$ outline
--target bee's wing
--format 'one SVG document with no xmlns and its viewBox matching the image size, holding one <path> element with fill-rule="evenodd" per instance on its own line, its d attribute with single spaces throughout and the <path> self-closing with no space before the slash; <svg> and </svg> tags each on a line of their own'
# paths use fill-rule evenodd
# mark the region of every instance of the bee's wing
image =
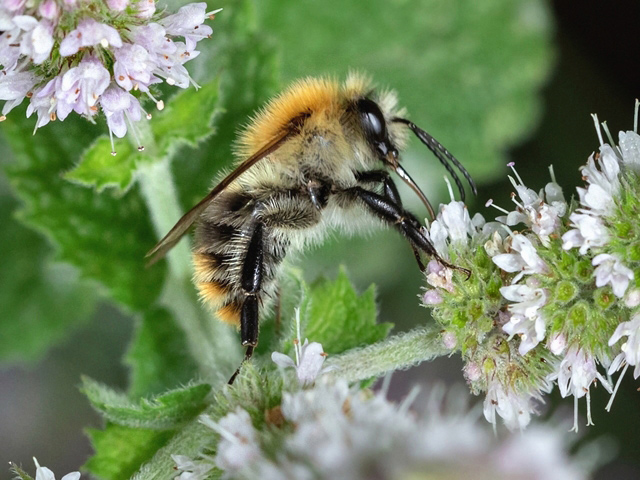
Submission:
<svg viewBox="0 0 640 480">
<path fill-rule="evenodd" d="M 277 136 L 253 155 L 245 160 L 210 191 L 209 194 L 183 216 L 157 245 L 145 255 L 151 258 L 146 266 L 152 265 L 165 256 L 168 251 L 174 247 L 215 197 L 222 192 L 225 188 L 256 163 L 276 150 L 292 135 L 293 130 L 284 130 L 281 134 Z"/>
</svg>

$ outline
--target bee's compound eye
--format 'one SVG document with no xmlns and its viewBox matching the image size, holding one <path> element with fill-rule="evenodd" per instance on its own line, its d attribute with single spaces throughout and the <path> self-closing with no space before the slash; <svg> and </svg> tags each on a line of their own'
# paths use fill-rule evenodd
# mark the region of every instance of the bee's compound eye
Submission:
<svg viewBox="0 0 640 480">
<path fill-rule="evenodd" d="M 363 128 L 369 137 L 376 143 L 384 142 L 387 138 L 386 126 L 383 114 L 377 104 L 371 100 L 364 97 L 357 102 L 357 107 L 361 115 Z"/>
</svg>

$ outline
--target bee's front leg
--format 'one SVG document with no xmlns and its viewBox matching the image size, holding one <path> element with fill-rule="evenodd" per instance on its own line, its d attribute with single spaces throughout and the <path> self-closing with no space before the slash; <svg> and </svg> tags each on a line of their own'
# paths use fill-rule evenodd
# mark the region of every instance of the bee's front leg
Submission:
<svg viewBox="0 0 640 480">
<path fill-rule="evenodd" d="M 420 229 L 420 223 L 414 215 L 403 208 L 403 204 L 395 183 L 387 171 L 383 170 L 374 170 L 368 171 L 358 172 L 356 177 L 359 182 L 364 184 L 371 183 L 382 183 L 383 187 L 383 197 L 405 213 L 405 218 L 409 221 L 413 223 L 416 228 Z M 409 242 L 417 262 L 419 269 L 424 272 L 426 268 L 420 257 L 419 251 L 414 243 Z"/>
</svg>

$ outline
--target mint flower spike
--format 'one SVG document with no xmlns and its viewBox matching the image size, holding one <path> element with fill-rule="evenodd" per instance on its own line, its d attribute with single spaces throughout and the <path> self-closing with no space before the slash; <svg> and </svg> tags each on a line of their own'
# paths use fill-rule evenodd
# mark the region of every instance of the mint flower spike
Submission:
<svg viewBox="0 0 640 480">
<path fill-rule="evenodd" d="M 154 97 L 150 89 L 152 85 L 164 82 L 182 88 L 197 85 L 183 64 L 199 56 L 196 43 L 211 36 L 213 29 L 204 23 L 222 9 L 207 12 L 207 3 L 193 3 L 183 6 L 174 14 L 163 13 L 155 14 L 155 0 L 110 0 L 106 2 L 97 0 L 67 1 L 63 9 L 53 0 L 40 2 L 7 1 L 0 3 L 0 98 L 5 101 L 1 111 L 0 122 L 13 109 L 28 99 L 27 116 L 38 114 L 34 132 L 52 121 L 64 121 L 70 113 L 74 112 L 92 121 L 102 111 L 106 118 L 112 145 L 114 135 L 120 138 L 131 130 L 140 150 L 144 148 L 139 142 L 135 124 L 141 120 L 143 110 L 140 102 L 145 96 L 155 103 L 158 110 L 165 108 L 163 101 Z"/>
</svg>

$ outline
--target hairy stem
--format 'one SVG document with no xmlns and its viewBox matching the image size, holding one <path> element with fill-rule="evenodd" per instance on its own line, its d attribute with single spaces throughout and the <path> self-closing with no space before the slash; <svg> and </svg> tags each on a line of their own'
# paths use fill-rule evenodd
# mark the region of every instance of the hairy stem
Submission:
<svg viewBox="0 0 640 480">
<path fill-rule="evenodd" d="M 451 349 L 446 348 L 442 341 L 440 328 L 435 327 L 420 327 L 405 333 L 396 335 L 378 343 L 359 349 L 355 349 L 328 359 L 327 364 L 335 369 L 332 375 L 351 381 L 365 380 L 383 375 L 388 372 L 401 369 L 405 369 L 423 362 L 451 353 Z"/>
</svg>

